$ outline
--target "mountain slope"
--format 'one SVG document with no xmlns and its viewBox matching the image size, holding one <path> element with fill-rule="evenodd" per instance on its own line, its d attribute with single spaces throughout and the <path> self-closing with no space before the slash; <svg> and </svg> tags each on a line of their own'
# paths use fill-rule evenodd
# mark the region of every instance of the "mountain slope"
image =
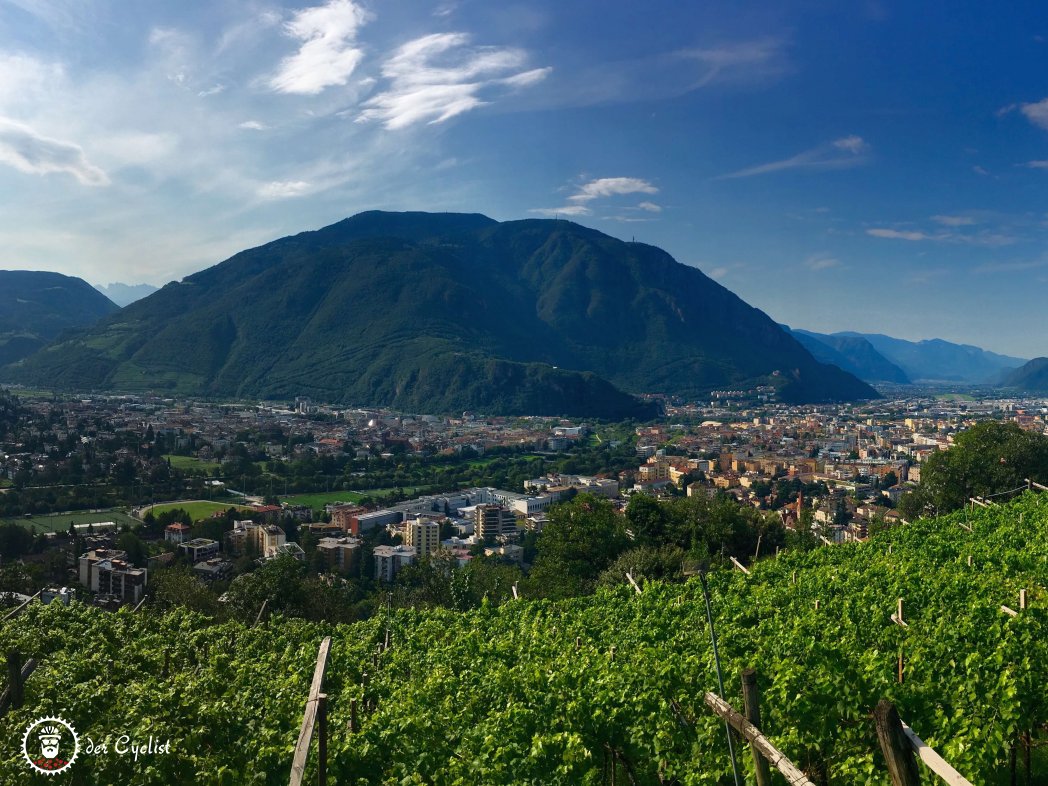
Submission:
<svg viewBox="0 0 1048 786">
<path fill-rule="evenodd" d="M 480 215 L 366 212 L 323 229 L 271 242 L 168 286 L 90 329 L 3 371 L 6 378 L 41 384 L 236 396 L 312 395 L 325 401 L 383 405 L 414 411 L 477 410 L 494 413 L 617 415 L 628 406 L 612 385 L 630 392 L 701 396 L 714 389 L 774 385 L 786 401 L 826 401 L 876 396 L 871 388 L 833 366 L 822 365 L 767 317 L 695 269 L 680 264 L 656 247 L 623 242 L 566 221 L 532 220 L 499 223 Z"/>
<path fill-rule="evenodd" d="M 1012 371 L 1004 377 L 1003 384 L 1007 387 L 1013 387 L 1024 391 L 1041 393 L 1048 392 L 1048 357 L 1039 357 L 1031 360 L 1022 366 Z"/>
<path fill-rule="evenodd" d="M 10 363 L 33 353 L 68 329 L 89 325 L 118 310 L 118 306 L 81 279 L 51 272 L 35 271 L 12 271 L 0 270 L 0 365 Z"/>
<path fill-rule="evenodd" d="M 1002 372 L 1023 365 L 1024 359 L 997 354 L 971 345 L 957 344 L 939 339 L 932 339 L 913 342 L 879 334 L 866 334 L 851 332 L 842 332 L 833 335 L 840 336 L 857 336 L 866 339 L 879 353 L 898 366 L 913 380 L 946 381 L 973 383 L 995 383 L 1000 379 Z"/>
<path fill-rule="evenodd" d="M 818 361 L 825 363 L 831 363 L 867 382 L 889 382 L 906 385 L 910 381 L 904 371 L 881 354 L 864 338 L 856 336 L 832 335 L 821 334 L 799 329 L 792 329 L 784 326 Z"/>
</svg>

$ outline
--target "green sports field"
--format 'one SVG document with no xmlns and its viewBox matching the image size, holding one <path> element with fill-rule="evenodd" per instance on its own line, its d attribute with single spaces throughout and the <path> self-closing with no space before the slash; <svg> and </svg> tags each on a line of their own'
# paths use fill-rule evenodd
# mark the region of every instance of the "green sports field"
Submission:
<svg viewBox="0 0 1048 786">
<path fill-rule="evenodd" d="M 143 515 L 150 509 L 156 517 L 164 512 L 180 508 L 186 511 L 194 521 L 200 521 L 211 517 L 217 513 L 223 513 L 231 507 L 247 511 L 246 507 L 229 502 L 214 502 L 203 500 L 192 500 L 188 501 L 164 503 L 141 509 Z"/>
<path fill-rule="evenodd" d="M 56 513 L 52 515 L 41 515 L 29 517 L 9 517 L 0 520 L 6 523 L 12 522 L 25 527 L 35 534 L 56 531 L 67 531 L 70 523 L 77 524 L 108 522 L 114 522 L 120 525 L 126 524 L 132 528 L 141 523 L 124 512 L 114 510 L 98 512 L 74 512 Z"/>
</svg>

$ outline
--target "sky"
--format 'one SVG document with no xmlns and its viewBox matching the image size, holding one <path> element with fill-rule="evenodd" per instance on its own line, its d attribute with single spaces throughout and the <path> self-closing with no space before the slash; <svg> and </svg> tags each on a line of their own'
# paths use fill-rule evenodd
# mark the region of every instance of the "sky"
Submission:
<svg viewBox="0 0 1048 786">
<path fill-rule="evenodd" d="M 1048 6 L 1037 2 L 773 0 L 633 1 L 349 0 L 287 5 L 259 0 L 0 0 L 0 268 L 55 270 L 91 281 L 165 284 L 257 245 L 370 209 L 481 212 L 499 220 L 558 216 L 619 236 L 658 245 L 785 324 L 817 331 L 858 330 L 914 339 L 940 337 L 1026 358 L 1048 354 Z"/>
</svg>

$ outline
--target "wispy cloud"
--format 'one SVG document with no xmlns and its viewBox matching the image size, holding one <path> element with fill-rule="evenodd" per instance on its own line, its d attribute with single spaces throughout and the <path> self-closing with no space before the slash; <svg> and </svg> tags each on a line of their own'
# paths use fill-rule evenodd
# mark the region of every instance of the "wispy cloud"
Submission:
<svg viewBox="0 0 1048 786">
<path fill-rule="evenodd" d="M 239 123 L 238 127 L 242 129 L 259 131 L 266 130 L 267 126 L 259 121 L 253 120 L 250 120 Z"/>
<path fill-rule="evenodd" d="M 1048 130 L 1048 97 L 1038 102 L 1022 104 L 1019 108 L 1023 115 L 1032 123 L 1044 129 Z"/>
<path fill-rule="evenodd" d="M 1035 260 L 1020 260 L 991 262 L 972 268 L 972 273 L 979 274 L 994 274 L 1014 272 L 1020 272 L 1038 269 L 1048 266 L 1048 259 L 1039 259 Z"/>
<path fill-rule="evenodd" d="M 841 266 L 841 262 L 836 258 L 826 255 L 813 255 L 804 260 L 803 265 L 811 271 L 821 271 Z"/>
<path fill-rule="evenodd" d="M 315 95 L 332 86 L 345 85 L 364 56 L 363 49 L 356 45 L 357 31 L 372 18 L 363 7 L 349 0 L 331 0 L 324 5 L 307 8 L 297 12 L 284 27 L 288 35 L 302 42 L 298 51 L 281 62 L 278 72 L 269 79 L 270 86 L 277 92 L 295 94 Z"/>
<path fill-rule="evenodd" d="M 273 181 L 260 187 L 257 194 L 264 199 L 281 199 L 302 196 L 311 190 L 311 183 L 303 181 Z"/>
<path fill-rule="evenodd" d="M 796 169 L 819 170 L 844 169 L 861 165 L 868 160 L 869 146 L 860 136 L 850 135 L 802 152 L 789 158 L 749 167 L 738 171 L 718 176 L 715 180 L 742 178 Z"/>
<path fill-rule="evenodd" d="M 82 148 L 72 143 L 47 137 L 39 134 L 29 127 L 8 119 L 0 118 L 0 162 L 26 174 L 43 175 L 55 173 L 64 173 L 72 176 L 83 185 L 94 186 L 107 186 L 110 180 L 104 171 L 87 160 Z"/>
<path fill-rule="evenodd" d="M 570 204 L 559 207 L 551 208 L 538 208 L 530 209 L 528 212 L 548 217 L 556 217 L 560 215 L 571 216 L 580 216 L 587 215 L 591 212 L 586 206 L 575 204 Z"/>
<path fill-rule="evenodd" d="M 548 216 L 561 214 L 577 216 L 588 215 L 592 212 L 590 206 L 595 200 L 633 194 L 658 194 L 658 188 L 645 179 L 629 177 L 611 177 L 590 180 L 577 186 L 574 193 L 567 197 L 568 205 L 555 208 L 538 208 L 528 211 L 538 214 Z M 633 208 L 649 212 L 660 212 L 663 208 L 649 201 L 645 201 Z M 618 220 L 628 220 L 620 217 L 614 217 Z"/>
<path fill-rule="evenodd" d="M 551 72 L 550 68 L 525 69 L 528 53 L 518 48 L 478 47 L 469 46 L 470 38 L 466 33 L 437 33 L 415 39 L 399 47 L 381 68 L 387 83 L 383 90 L 365 102 L 356 122 L 379 121 L 388 129 L 400 129 L 422 122 L 439 123 L 489 103 L 493 94 L 531 86 L 543 80 Z"/>
<path fill-rule="evenodd" d="M 578 203 L 587 203 L 599 198 L 637 193 L 654 194 L 658 192 L 658 188 L 643 179 L 627 177 L 612 177 L 592 180 L 580 186 L 576 193 L 568 197 L 570 201 Z"/>
<path fill-rule="evenodd" d="M 944 226 L 955 227 L 970 226 L 977 223 L 975 219 L 969 216 L 955 215 L 935 215 L 930 218 L 935 222 Z"/>
<path fill-rule="evenodd" d="M 702 74 L 692 88 L 702 87 L 715 81 L 743 80 L 748 81 L 758 77 L 776 76 L 784 70 L 783 49 L 783 40 L 775 38 L 762 38 L 748 41 L 730 42 L 714 46 L 680 50 L 674 54 L 677 58 L 695 61 L 705 66 L 707 70 Z"/>
<path fill-rule="evenodd" d="M 1032 160 L 1020 165 L 1032 169 L 1048 169 L 1048 160 Z"/>
<path fill-rule="evenodd" d="M 991 247 L 1000 247 L 1015 244 L 1018 239 L 1014 236 L 1006 233 L 986 231 L 972 234 L 943 231 L 932 233 L 916 230 L 902 230 L 890 228 L 868 228 L 866 234 L 878 238 L 902 240 L 916 242 L 933 241 Z"/>
</svg>

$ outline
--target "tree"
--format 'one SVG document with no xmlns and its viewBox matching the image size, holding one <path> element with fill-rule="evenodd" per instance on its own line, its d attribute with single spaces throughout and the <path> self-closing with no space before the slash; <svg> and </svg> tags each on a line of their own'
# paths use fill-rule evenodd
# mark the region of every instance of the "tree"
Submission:
<svg viewBox="0 0 1048 786">
<path fill-rule="evenodd" d="M 243 620 L 253 620 L 264 602 L 268 601 L 267 612 L 283 612 L 301 616 L 304 608 L 310 601 L 304 584 L 305 566 L 290 556 L 281 556 L 268 561 L 257 570 L 237 577 L 231 583 L 227 594 L 229 611 L 237 618 Z"/>
<path fill-rule="evenodd" d="M 549 512 L 549 519 L 537 544 L 537 554 L 528 585 L 528 594 L 555 598 L 560 598 L 586 594 L 592 591 L 599 576 L 629 545 L 624 518 L 618 515 L 609 501 L 586 494 L 581 494 L 568 503 L 552 507 Z"/>
<path fill-rule="evenodd" d="M 958 435 L 952 448 L 934 453 L 922 467 L 920 488 L 903 497 L 899 505 L 904 517 L 913 518 L 931 512 L 941 514 L 962 508 L 971 497 L 992 495 L 1026 486 L 1025 478 L 1040 479 L 1048 478 L 1048 437 L 1021 429 L 1017 424 L 985 421 Z"/>
<path fill-rule="evenodd" d="M 128 556 L 128 561 L 137 567 L 144 567 L 146 564 L 147 553 L 143 542 L 133 532 L 125 532 L 119 536 L 116 542 L 116 547 L 126 552 Z"/>
</svg>

